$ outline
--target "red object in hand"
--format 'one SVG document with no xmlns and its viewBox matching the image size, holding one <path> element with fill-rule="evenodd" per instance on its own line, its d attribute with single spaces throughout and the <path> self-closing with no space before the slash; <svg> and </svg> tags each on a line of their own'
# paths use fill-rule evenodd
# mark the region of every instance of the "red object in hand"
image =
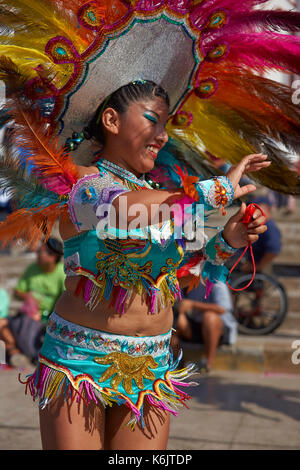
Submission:
<svg viewBox="0 0 300 470">
<path fill-rule="evenodd" d="M 241 288 L 237 289 L 233 288 L 229 285 L 228 281 L 226 281 L 227 286 L 232 290 L 235 291 L 240 291 L 244 290 L 249 287 L 252 283 L 254 279 L 256 273 L 254 256 L 253 254 L 252 243 L 248 241 L 248 245 L 245 248 L 245 249 L 237 261 L 231 269 L 229 273 L 229 275 L 231 274 L 234 269 L 238 264 L 246 252 L 249 247 L 250 250 L 253 267 L 253 274 L 251 279 L 249 283 L 245 286 Z M 263 211 L 260 207 L 260 206 L 254 203 L 250 203 L 246 208 L 246 210 L 242 220 L 243 224 L 247 226 L 254 220 L 253 217 L 254 212 L 258 209 L 259 209 L 264 217 L 265 217 L 265 213 Z"/>
<path fill-rule="evenodd" d="M 245 225 L 248 225 L 253 219 L 253 215 L 256 209 L 259 209 L 264 217 L 265 215 L 262 209 L 257 205 L 258 204 L 252 203 L 247 206 L 247 207 L 244 215 L 242 221 Z"/>
</svg>

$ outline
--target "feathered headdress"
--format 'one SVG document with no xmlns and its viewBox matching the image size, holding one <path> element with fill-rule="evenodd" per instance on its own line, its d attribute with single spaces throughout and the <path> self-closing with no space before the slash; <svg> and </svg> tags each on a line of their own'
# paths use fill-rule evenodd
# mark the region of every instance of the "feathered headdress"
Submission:
<svg viewBox="0 0 300 470">
<path fill-rule="evenodd" d="M 300 13 L 262 9 L 266 0 L 88 0 L 0 0 L 0 78 L 6 82 L 7 95 L 12 101 L 0 116 L 0 123 L 4 125 L 15 119 L 13 141 L 34 163 L 33 173 L 40 185 L 61 201 L 76 179 L 76 170 L 71 159 L 61 148 L 73 131 L 80 132 L 102 100 L 121 86 L 135 80 L 150 79 L 164 87 L 170 96 L 170 117 L 167 129 L 172 139 L 171 148 L 189 147 L 188 165 L 196 172 L 206 155 L 210 154 L 236 164 L 245 154 L 262 151 L 268 154 L 273 163 L 267 170 L 259 172 L 257 179 L 273 189 L 292 194 L 300 194 L 300 182 L 298 173 L 289 163 L 291 154 L 299 154 L 300 111 L 291 98 L 295 90 L 262 76 L 265 71 L 277 70 L 290 74 L 300 74 L 300 38 L 294 34 L 300 30 Z M 2 177 L 11 169 L 8 157 L 2 161 Z M 168 174 L 168 163 L 166 158 L 164 172 Z M 13 179 L 8 178 L 9 184 L 13 187 Z"/>
</svg>

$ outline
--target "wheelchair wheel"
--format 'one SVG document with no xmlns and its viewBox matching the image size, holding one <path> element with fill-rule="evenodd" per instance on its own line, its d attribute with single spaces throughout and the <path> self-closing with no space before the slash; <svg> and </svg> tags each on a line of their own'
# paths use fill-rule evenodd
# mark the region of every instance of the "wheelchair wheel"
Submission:
<svg viewBox="0 0 300 470">
<path fill-rule="evenodd" d="M 277 280 L 263 273 L 257 273 L 252 284 L 246 289 L 239 292 L 232 291 L 233 296 L 234 314 L 238 323 L 238 331 L 243 334 L 250 335 L 266 335 L 271 333 L 281 325 L 286 316 L 288 308 L 288 301 L 285 289 Z M 245 274 L 234 279 L 231 284 L 233 288 L 237 289 L 247 285 L 251 278 L 251 275 Z"/>
</svg>

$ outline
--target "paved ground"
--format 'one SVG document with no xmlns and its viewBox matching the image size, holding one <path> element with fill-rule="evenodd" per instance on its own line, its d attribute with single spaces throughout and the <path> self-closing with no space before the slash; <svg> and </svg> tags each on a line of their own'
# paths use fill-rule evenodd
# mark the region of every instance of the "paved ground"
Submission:
<svg viewBox="0 0 300 470">
<path fill-rule="evenodd" d="M 271 449 L 291 450 L 300 448 L 300 377 L 293 375 L 267 375 L 228 371 L 217 371 L 201 379 L 201 386 L 190 390 L 193 396 L 189 410 L 183 409 L 177 418 L 172 418 L 168 450 L 249 450 Z M 19 450 L 32 450 L 41 449 L 37 406 L 32 401 L 30 396 L 25 397 L 23 386 L 17 382 L 17 372 L 13 370 L 0 370 L 0 449 Z"/>
</svg>

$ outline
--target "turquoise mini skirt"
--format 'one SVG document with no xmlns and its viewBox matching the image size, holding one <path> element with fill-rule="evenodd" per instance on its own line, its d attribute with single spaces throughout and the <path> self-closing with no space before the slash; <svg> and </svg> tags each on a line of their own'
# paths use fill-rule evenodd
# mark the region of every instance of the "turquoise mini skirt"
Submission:
<svg viewBox="0 0 300 470">
<path fill-rule="evenodd" d="M 171 330 L 164 335 L 136 337 L 114 334 L 88 328 L 66 321 L 54 312 L 49 317 L 45 338 L 39 356 L 39 360 L 36 370 L 33 374 L 26 377 L 26 394 L 28 389 L 35 400 L 38 396 L 40 405 L 44 409 L 59 393 L 64 393 L 65 400 L 83 400 L 87 405 L 92 401 L 105 407 L 115 404 L 127 406 L 133 412 L 128 424 L 132 429 L 137 422 L 144 426 L 143 417 L 143 407 L 146 400 L 152 406 L 168 411 L 177 416 L 179 406 L 183 405 L 191 397 L 181 389 L 198 383 L 187 381 L 196 371 L 195 364 L 190 364 L 181 370 L 177 369 L 183 352 L 174 362 L 170 346 Z"/>
</svg>

